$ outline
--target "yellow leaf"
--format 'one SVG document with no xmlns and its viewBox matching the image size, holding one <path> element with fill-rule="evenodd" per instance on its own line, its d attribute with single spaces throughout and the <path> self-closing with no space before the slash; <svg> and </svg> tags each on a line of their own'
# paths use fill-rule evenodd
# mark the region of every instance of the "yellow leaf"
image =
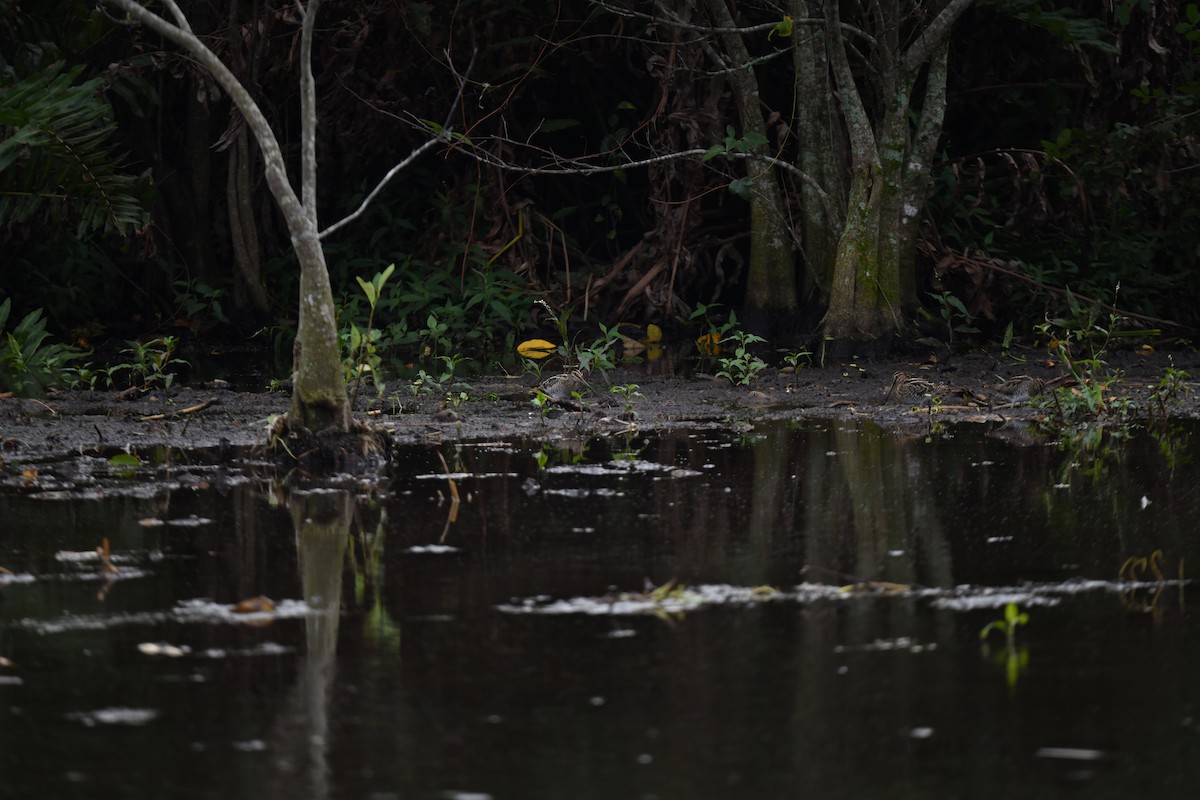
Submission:
<svg viewBox="0 0 1200 800">
<path fill-rule="evenodd" d="M 661 342 L 663 335 L 662 329 L 658 326 L 651 323 L 646 326 L 646 335 L 644 340 L 646 344 Z"/>
<path fill-rule="evenodd" d="M 719 355 L 721 351 L 719 344 L 721 337 L 719 332 L 714 331 L 700 337 L 696 340 L 699 348 L 702 354 L 712 356 Z"/>
<path fill-rule="evenodd" d="M 1144 356 L 1148 356 L 1154 354 L 1155 350 L 1150 344 L 1146 343 L 1147 344 L 1143 344 L 1136 350 L 1137 354 Z"/>
<path fill-rule="evenodd" d="M 518 354 L 524 357 L 534 359 L 541 359 L 553 354 L 557 347 L 552 343 L 543 339 L 531 339 L 522 342 L 518 345 L 517 350 Z"/>
</svg>

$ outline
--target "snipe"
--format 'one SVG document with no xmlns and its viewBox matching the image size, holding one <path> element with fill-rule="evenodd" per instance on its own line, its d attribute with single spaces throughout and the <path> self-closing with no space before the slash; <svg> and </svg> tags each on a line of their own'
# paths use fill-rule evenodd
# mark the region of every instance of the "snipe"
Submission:
<svg viewBox="0 0 1200 800">
<path fill-rule="evenodd" d="M 1000 381 L 993 386 L 994 394 L 1010 403 L 1017 403 L 1026 401 L 1042 393 L 1046 387 L 1046 382 L 1039 378 L 1027 375 L 1020 375 Z"/>
<path fill-rule="evenodd" d="M 940 396 L 946 394 L 949 390 L 946 384 L 935 383 L 919 376 L 913 376 L 901 371 L 893 373 L 891 382 L 882 402 L 886 403 L 894 396 L 904 399 L 923 398 L 931 396 Z"/>
<path fill-rule="evenodd" d="M 550 376 L 539 383 L 535 391 L 540 391 L 549 399 L 560 404 L 574 404 L 576 396 L 581 395 L 590 388 L 581 370 L 576 369 Z"/>
</svg>

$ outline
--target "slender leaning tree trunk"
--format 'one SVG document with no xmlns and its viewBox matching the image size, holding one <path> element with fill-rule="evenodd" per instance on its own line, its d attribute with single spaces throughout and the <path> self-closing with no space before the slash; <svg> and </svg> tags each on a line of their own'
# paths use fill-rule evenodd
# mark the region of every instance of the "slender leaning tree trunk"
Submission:
<svg viewBox="0 0 1200 800">
<path fill-rule="evenodd" d="M 283 214 L 301 270 L 299 322 L 294 369 L 294 387 L 288 426 L 306 428 L 316 434 L 344 433 L 350 429 L 350 411 L 337 340 L 336 319 L 328 273 L 319 234 L 316 206 L 316 164 L 315 141 L 316 113 L 315 85 L 311 68 L 312 37 L 320 0 L 295 1 L 303 16 L 301 35 L 301 198 L 297 196 L 288 177 L 279 144 L 267 120 L 251 96 L 229 68 L 193 34 L 189 22 L 175 0 L 159 0 L 170 13 L 173 23 L 134 0 L 103 0 L 127 14 L 132 19 L 182 48 L 212 74 L 244 117 L 262 152 L 267 183 Z"/>
</svg>

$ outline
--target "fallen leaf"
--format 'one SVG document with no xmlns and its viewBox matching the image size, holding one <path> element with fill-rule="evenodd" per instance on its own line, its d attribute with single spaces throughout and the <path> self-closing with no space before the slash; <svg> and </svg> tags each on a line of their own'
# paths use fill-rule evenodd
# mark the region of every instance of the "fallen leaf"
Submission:
<svg viewBox="0 0 1200 800">
<path fill-rule="evenodd" d="M 244 614 L 263 613 L 275 611 L 275 604 L 267 597 L 261 595 L 245 599 L 236 604 L 233 609 L 234 613 Z"/>
<path fill-rule="evenodd" d="M 553 343 L 543 339 L 530 339 L 522 342 L 518 345 L 517 350 L 518 354 L 524 357 L 534 359 L 540 359 L 545 358 L 553 354 L 557 348 Z"/>
</svg>

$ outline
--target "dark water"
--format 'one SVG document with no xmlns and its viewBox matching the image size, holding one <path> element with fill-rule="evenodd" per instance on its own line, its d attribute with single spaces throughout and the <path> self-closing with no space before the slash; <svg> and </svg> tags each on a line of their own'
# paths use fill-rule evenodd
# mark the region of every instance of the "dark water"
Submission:
<svg viewBox="0 0 1200 800">
<path fill-rule="evenodd" d="M 175 463 L 122 476 L 97 458 L 40 466 L 36 485 L 9 474 L 0 501 L 0 600 L 0 731 L 0 798 L 830 798 L 1195 797 L 1200 791 L 1200 628 L 1178 579 L 1179 562 L 1200 570 L 1200 484 L 1195 427 L 1144 433 L 1083 454 L 1051 445 L 1013 446 L 981 426 L 925 441 L 863 427 L 813 424 L 805 429 L 768 426 L 741 440 L 704 432 L 587 441 L 543 451 L 547 469 L 536 467 L 538 443 L 442 446 L 463 502 L 452 524 L 449 484 L 434 449 L 403 450 L 393 477 L 379 485 L 343 479 L 340 491 L 288 488 L 264 466 L 226 469 Z M 778 587 L 785 595 L 766 602 L 705 605 L 682 614 L 538 613 L 574 597 L 580 610 L 616 610 L 617 595 L 673 580 L 688 586 Z M 1010 649 L 999 635 L 984 653 L 978 633 L 1005 605 L 980 587 L 1006 587 L 1031 617 Z M 837 585 L 870 581 L 908 585 L 911 591 L 786 594 L 803 581 Z M 237 615 L 229 606 L 260 594 L 274 599 L 277 614 Z M 1144 558 L 1139 587 L 1114 584 L 1129 558 Z M 114 574 L 91 554 L 107 537 Z"/>
</svg>

